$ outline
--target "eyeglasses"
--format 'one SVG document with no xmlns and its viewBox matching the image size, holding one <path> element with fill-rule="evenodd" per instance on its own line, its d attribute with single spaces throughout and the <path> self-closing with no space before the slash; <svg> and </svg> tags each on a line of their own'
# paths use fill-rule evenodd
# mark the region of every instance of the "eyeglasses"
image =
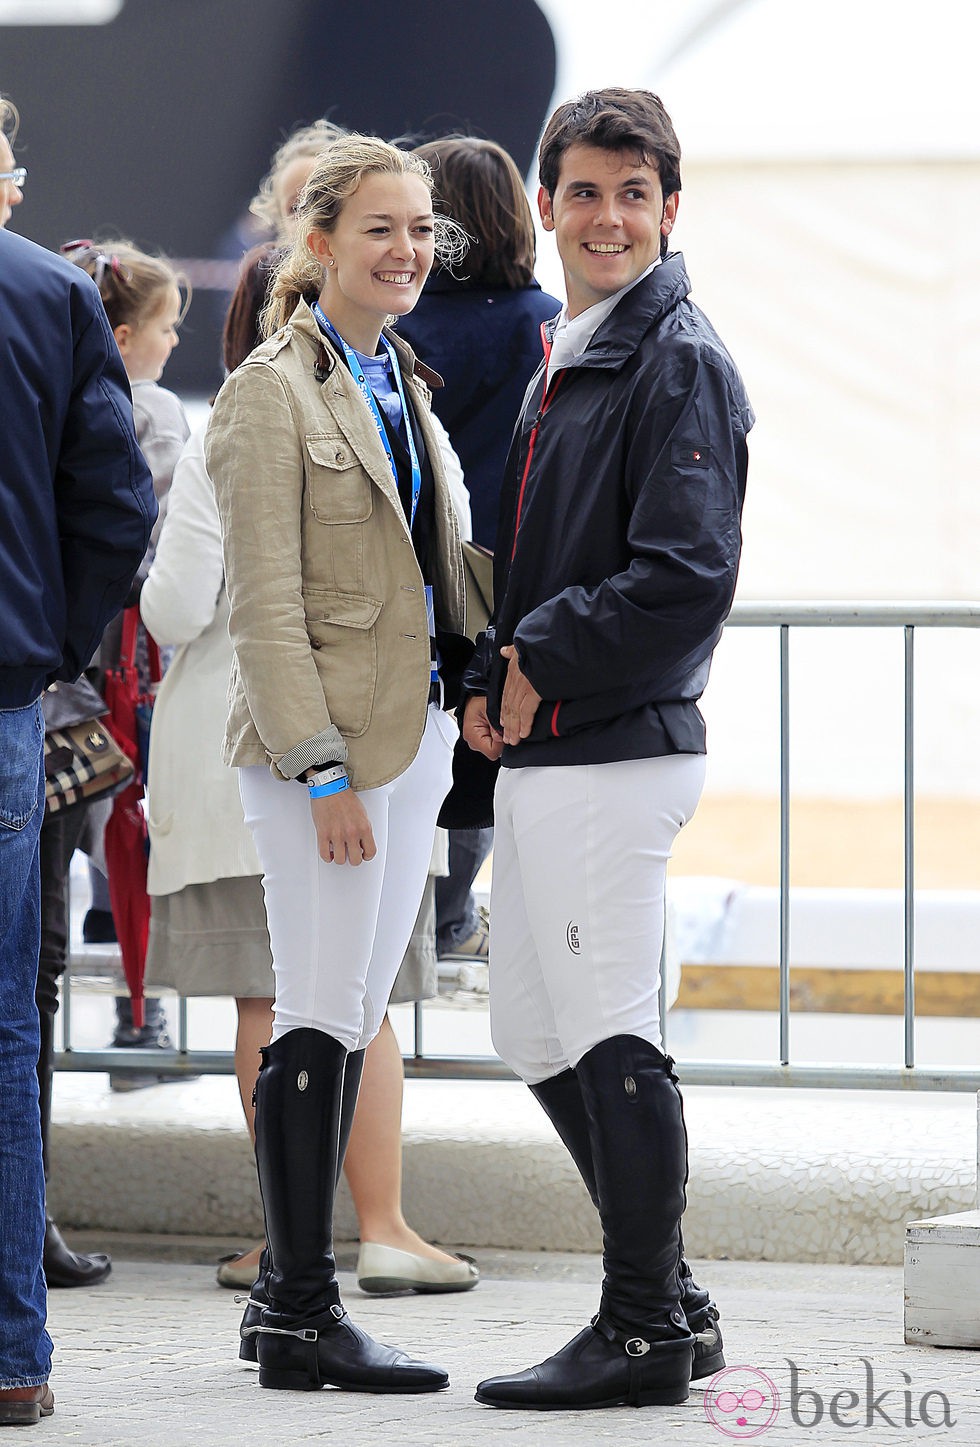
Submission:
<svg viewBox="0 0 980 1447">
<path fill-rule="evenodd" d="M 23 189 L 28 174 L 27 167 L 19 167 L 10 171 L 4 172 L 0 172 L 0 182 L 10 182 L 15 185 L 18 189 Z"/>
</svg>

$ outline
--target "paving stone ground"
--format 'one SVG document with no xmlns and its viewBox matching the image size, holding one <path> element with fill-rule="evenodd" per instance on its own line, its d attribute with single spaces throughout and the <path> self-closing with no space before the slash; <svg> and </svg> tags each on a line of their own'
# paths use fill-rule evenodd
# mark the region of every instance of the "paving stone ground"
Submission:
<svg viewBox="0 0 980 1447">
<path fill-rule="evenodd" d="M 238 1309 L 231 1293 L 215 1286 L 212 1266 L 168 1260 L 125 1260 L 117 1245 L 114 1272 L 101 1288 L 51 1293 L 50 1322 L 57 1349 L 52 1381 L 57 1397 L 56 1416 L 16 1437 L 16 1441 L 109 1447 L 275 1447 L 323 1440 L 351 1447 L 500 1447 L 566 1447 L 605 1442 L 641 1447 L 719 1447 L 736 1440 L 812 1447 L 877 1446 L 897 1441 L 980 1445 L 980 1353 L 907 1346 L 902 1341 L 903 1274 L 896 1268 L 713 1262 L 698 1268 L 722 1307 L 728 1363 L 765 1373 L 780 1395 L 780 1408 L 770 1427 L 755 1431 L 771 1410 L 767 1405 L 738 1425 L 739 1412 L 707 1418 L 703 1389 L 681 1407 L 575 1413 L 500 1412 L 474 1403 L 474 1386 L 486 1374 L 532 1365 L 573 1335 L 595 1310 L 600 1264 L 595 1256 L 482 1252 L 482 1283 L 467 1295 L 371 1299 L 355 1288 L 350 1248 L 339 1256 L 346 1303 L 355 1319 L 373 1334 L 445 1365 L 453 1381 L 448 1392 L 422 1397 L 365 1396 L 332 1391 L 287 1394 L 259 1389 L 256 1373 L 236 1360 Z M 920 1402 L 927 1391 L 926 1413 L 938 1426 L 921 1421 Z M 944 1393 L 953 1425 L 943 1423 L 943 1400 Z M 873 1385 L 869 1425 L 868 1376 Z"/>
</svg>

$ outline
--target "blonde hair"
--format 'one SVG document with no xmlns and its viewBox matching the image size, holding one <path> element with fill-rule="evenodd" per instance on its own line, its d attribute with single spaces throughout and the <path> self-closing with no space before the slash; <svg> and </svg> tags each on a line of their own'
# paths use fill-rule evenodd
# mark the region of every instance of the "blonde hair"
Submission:
<svg viewBox="0 0 980 1447">
<path fill-rule="evenodd" d="M 291 133 L 274 154 L 268 172 L 261 181 L 257 192 L 249 204 L 249 211 L 274 233 L 278 236 L 287 217 L 283 215 L 280 201 L 276 194 L 276 184 L 286 168 L 299 158 L 315 158 L 330 144 L 346 134 L 346 129 L 324 119 L 319 119 L 311 124 L 297 129 Z"/>
<path fill-rule="evenodd" d="M 0 134 L 4 134 L 9 142 L 13 141 L 19 128 L 20 118 L 18 110 L 14 103 L 0 94 Z"/>
<path fill-rule="evenodd" d="M 88 240 L 66 242 L 60 249 L 63 255 L 93 278 L 99 290 L 112 329 L 121 325 L 138 326 L 154 315 L 162 306 L 166 292 L 172 287 L 183 293 L 183 302 L 178 320 L 182 320 L 189 306 L 191 292 L 188 280 L 163 257 L 149 255 L 125 240 L 108 240 L 96 243 Z"/>
<path fill-rule="evenodd" d="M 324 276 L 307 243 L 314 229 L 329 233 L 334 229 L 347 200 L 356 192 L 365 176 L 373 174 L 418 176 L 432 195 L 433 185 L 430 167 L 423 158 L 376 138 L 351 132 L 335 140 L 321 153 L 303 190 L 296 213 L 296 234 L 274 271 L 265 308 L 260 319 L 263 336 L 269 337 L 291 317 L 303 295 L 321 290 Z M 449 216 L 437 213 L 434 218 L 435 255 L 444 265 L 451 266 L 465 255 L 469 240 L 460 226 Z"/>
</svg>

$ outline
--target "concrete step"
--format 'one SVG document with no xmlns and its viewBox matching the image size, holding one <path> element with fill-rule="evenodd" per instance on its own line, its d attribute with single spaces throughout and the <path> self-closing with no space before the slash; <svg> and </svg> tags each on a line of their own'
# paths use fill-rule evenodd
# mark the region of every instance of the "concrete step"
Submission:
<svg viewBox="0 0 980 1447">
<path fill-rule="evenodd" d="M 692 1166 L 685 1234 L 693 1256 L 750 1260 L 900 1264 L 907 1221 L 970 1210 L 976 1204 L 976 1102 L 971 1095 L 693 1087 L 684 1092 Z M 60 1225 L 96 1230 L 238 1236 L 244 1246 L 262 1237 L 262 1219 L 252 1160 L 233 1078 L 207 1077 L 120 1095 L 110 1094 L 105 1075 L 57 1074 L 49 1203 Z M 406 1086 L 404 1121 L 404 1199 L 407 1218 L 425 1237 L 454 1247 L 593 1252 L 601 1246 L 596 1214 L 567 1155 L 533 1097 L 517 1083 L 412 1080 Z M 344 1187 L 336 1222 L 338 1238 L 357 1238 L 356 1218 Z"/>
</svg>

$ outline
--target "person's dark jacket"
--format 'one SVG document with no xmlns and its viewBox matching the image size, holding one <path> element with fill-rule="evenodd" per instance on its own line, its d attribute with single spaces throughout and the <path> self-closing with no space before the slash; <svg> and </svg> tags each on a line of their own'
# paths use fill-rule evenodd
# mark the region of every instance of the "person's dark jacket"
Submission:
<svg viewBox="0 0 980 1447">
<path fill-rule="evenodd" d="M 75 680 L 93 655 L 107 622 L 122 605 L 147 547 L 157 512 L 150 475 L 135 440 L 129 383 L 96 286 L 82 270 L 21 237 L 0 228 L 0 398 L 3 402 L 0 460 L 0 708 L 26 707 L 53 680 Z"/>
<path fill-rule="evenodd" d="M 397 323 L 398 334 L 404 336 L 418 356 L 441 375 L 445 385 L 433 393 L 432 408 L 445 427 L 462 464 L 471 503 L 473 540 L 488 548 L 494 546 L 501 484 L 510 439 L 528 381 L 541 361 L 541 324 L 559 313 L 561 303 L 541 290 L 536 281 L 521 289 L 489 288 L 459 281 L 442 269 L 431 275 L 414 310 Z"/>
<path fill-rule="evenodd" d="M 754 419 L 740 376 L 706 316 L 688 300 L 689 283 L 681 254 L 673 254 L 623 297 L 576 364 L 550 378 L 546 405 L 542 407 L 542 370 L 532 380 L 508 459 L 495 558 L 495 615 L 465 681 L 468 692 L 487 694 L 490 721 L 497 725 L 506 664 L 498 650 L 513 641 L 524 673 L 542 698 L 529 739 L 503 751 L 504 766 L 593 763 L 705 750 L 704 724 L 696 703 L 706 683 L 710 658 L 733 598 L 740 552 L 740 520 L 747 470 L 746 435 Z"/>
</svg>

